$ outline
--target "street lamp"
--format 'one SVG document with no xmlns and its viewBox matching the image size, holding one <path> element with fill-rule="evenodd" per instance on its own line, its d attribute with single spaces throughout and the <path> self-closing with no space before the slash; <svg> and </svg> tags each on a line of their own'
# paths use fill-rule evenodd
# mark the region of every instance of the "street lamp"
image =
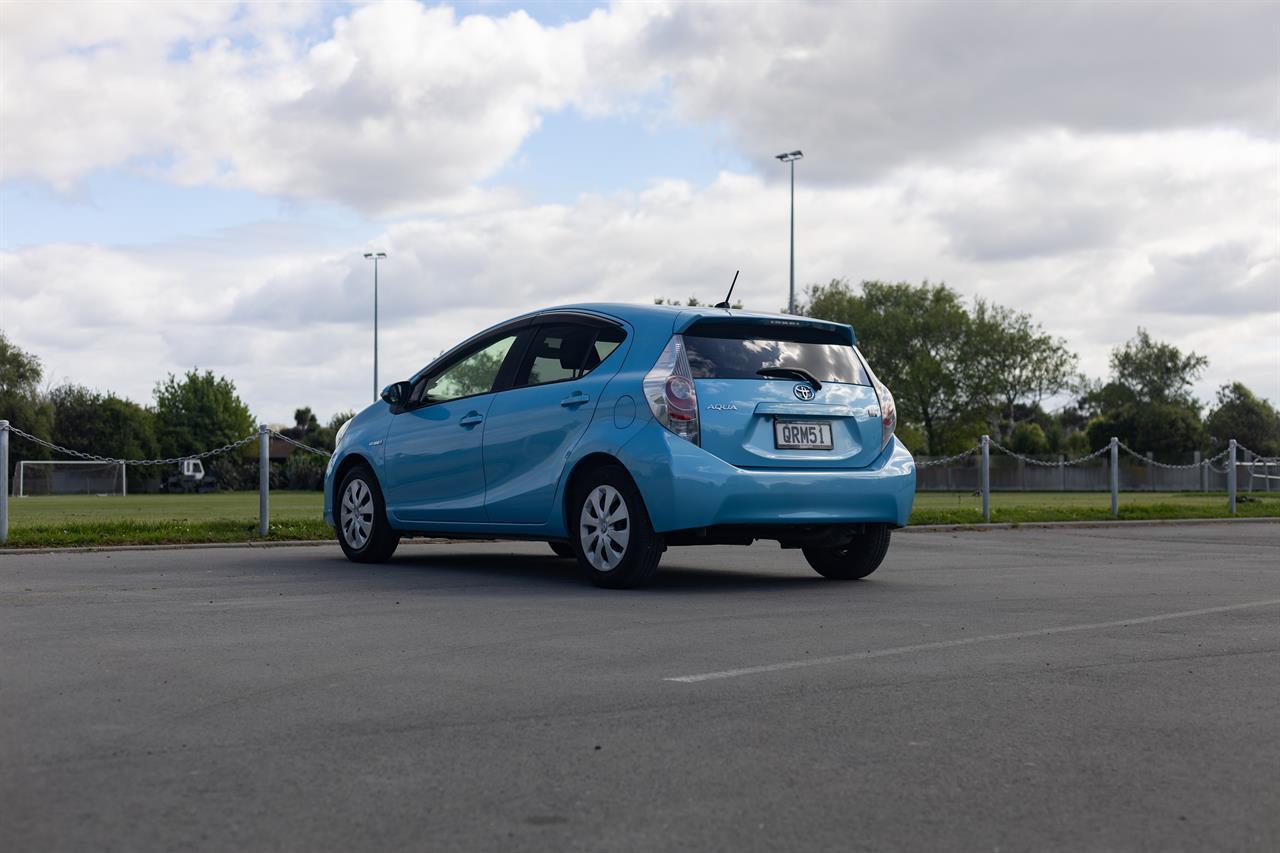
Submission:
<svg viewBox="0 0 1280 853">
<path fill-rule="evenodd" d="M 795 314 L 795 236 L 794 229 L 795 219 L 794 214 L 795 210 L 794 197 L 795 179 L 794 162 L 803 158 L 803 153 L 799 150 L 776 155 L 776 159 L 791 165 L 791 204 L 790 227 L 790 282 L 788 308 L 788 313 Z"/>
<path fill-rule="evenodd" d="M 380 392 L 378 381 L 378 261 L 387 257 L 386 252 L 371 253 L 367 252 L 362 256 L 367 260 L 373 260 L 374 266 L 374 347 L 373 356 L 374 400 L 379 398 Z"/>
</svg>

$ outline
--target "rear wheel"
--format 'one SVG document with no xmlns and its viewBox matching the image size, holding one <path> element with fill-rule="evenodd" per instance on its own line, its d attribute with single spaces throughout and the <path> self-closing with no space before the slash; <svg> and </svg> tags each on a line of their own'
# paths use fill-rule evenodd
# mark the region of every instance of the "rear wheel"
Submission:
<svg viewBox="0 0 1280 853">
<path fill-rule="evenodd" d="M 838 548 L 819 548 L 807 547 L 803 549 L 804 556 L 814 570 L 824 577 L 833 580 L 852 580 L 864 578 L 876 570 L 886 555 L 890 540 L 890 527 L 886 525 L 871 525 L 865 533 L 857 535 L 848 545 Z"/>
<path fill-rule="evenodd" d="M 354 562 L 379 563 L 387 561 L 397 548 L 401 536 L 391 528 L 386 516 L 385 505 L 376 477 L 367 465 L 355 465 L 343 478 L 336 493 L 335 508 L 339 544 L 348 558 Z"/>
<path fill-rule="evenodd" d="M 653 530 L 643 500 L 627 472 L 619 466 L 604 466 L 588 474 L 576 488 L 570 506 L 570 521 L 574 526 L 572 544 L 583 570 L 595 585 L 608 588 L 627 588 L 643 585 L 652 580 L 665 547 L 662 536 Z"/>
</svg>

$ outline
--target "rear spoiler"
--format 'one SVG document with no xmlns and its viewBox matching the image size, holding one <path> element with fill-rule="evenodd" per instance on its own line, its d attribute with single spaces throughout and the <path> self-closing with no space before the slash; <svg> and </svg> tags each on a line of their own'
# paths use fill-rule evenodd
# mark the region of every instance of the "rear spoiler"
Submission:
<svg viewBox="0 0 1280 853">
<path fill-rule="evenodd" d="M 853 328 L 847 325 L 804 317 L 737 314 L 726 311 L 720 314 L 707 314 L 701 311 L 686 311 L 677 316 L 672 333 L 683 334 L 695 326 L 701 330 L 712 331 L 717 327 L 741 329 L 746 329 L 767 339 L 770 328 L 776 332 L 788 331 L 792 333 L 808 331 L 825 337 L 829 336 L 849 346 L 855 346 L 856 338 Z"/>
</svg>

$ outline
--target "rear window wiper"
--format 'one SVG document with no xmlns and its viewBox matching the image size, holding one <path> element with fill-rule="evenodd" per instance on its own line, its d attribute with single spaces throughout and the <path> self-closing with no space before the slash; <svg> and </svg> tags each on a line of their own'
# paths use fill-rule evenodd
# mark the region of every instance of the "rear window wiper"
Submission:
<svg viewBox="0 0 1280 853">
<path fill-rule="evenodd" d="M 815 390 L 821 390 L 822 384 L 814 375 L 802 368 L 796 367 L 777 366 L 779 367 L 766 367 L 757 371 L 757 375 L 776 378 L 798 378 L 812 385 Z"/>
</svg>

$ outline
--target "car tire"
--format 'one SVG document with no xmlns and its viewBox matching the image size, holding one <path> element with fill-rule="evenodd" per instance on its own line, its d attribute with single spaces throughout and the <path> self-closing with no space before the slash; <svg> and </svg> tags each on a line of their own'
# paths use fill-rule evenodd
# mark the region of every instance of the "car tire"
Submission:
<svg viewBox="0 0 1280 853">
<path fill-rule="evenodd" d="M 558 541 L 549 541 L 548 545 L 557 557 L 564 558 L 576 558 L 577 555 L 570 543 Z"/>
<path fill-rule="evenodd" d="M 399 544 L 400 533 L 391 528 L 386 516 L 385 504 L 376 476 L 368 466 L 360 464 L 351 468 L 343 477 L 334 497 L 334 513 L 339 544 L 349 560 L 360 563 L 382 563 L 390 559 Z"/>
<path fill-rule="evenodd" d="M 807 547 L 803 549 L 804 556 L 814 570 L 825 578 L 833 580 L 854 580 L 867 577 L 879 567 L 887 552 L 890 541 L 890 528 L 887 524 L 869 525 L 867 532 L 857 535 L 848 545 L 838 548 L 819 548 Z"/>
<path fill-rule="evenodd" d="M 589 473 L 573 490 L 569 511 L 571 544 L 584 573 L 597 586 L 615 589 L 636 587 L 649 583 L 655 574 L 665 546 L 662 536 L 654 531 L 642 498 L 628 473 L 620 466 L 603 466 Z"/>
</svg>

